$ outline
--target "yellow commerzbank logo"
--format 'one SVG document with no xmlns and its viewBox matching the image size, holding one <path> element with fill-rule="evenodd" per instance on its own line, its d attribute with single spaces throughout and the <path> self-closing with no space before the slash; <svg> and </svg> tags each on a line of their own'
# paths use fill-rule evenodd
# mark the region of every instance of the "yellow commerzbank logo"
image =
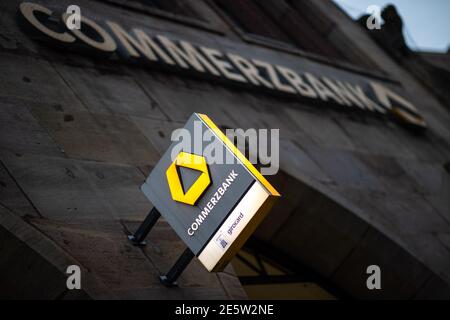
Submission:
<svg viewBox="0 0 450 320">
<path fill-rule="evenodd" d="M 171 194 L 173 200 L 191 205 L 194 205 L 198 199 L 204 192 L 211 182 L 206 161 L 206 160 L 203 156 L 182 152 L 180 152 L 176 158 L 166 171 L 167 180 Z M 201 172 L 201 174 L 188 190 L 187 192 L 184 192 L 177 167 L 183 167 L 193 169 Z"/>
</svg>

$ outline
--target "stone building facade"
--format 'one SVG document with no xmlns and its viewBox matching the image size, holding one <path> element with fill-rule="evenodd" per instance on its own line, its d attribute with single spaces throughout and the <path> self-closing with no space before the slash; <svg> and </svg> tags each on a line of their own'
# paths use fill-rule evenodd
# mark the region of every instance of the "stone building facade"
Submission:
<svg viewBox="0 0 450 320">
<path fill-rule="evenodd" d="M 315 283 L 333 297 L 418 299 L 450 298 L 450 118 L 448 106 L 412 72 L 387 52 L 362 28 L 331 1 L 293 0 L 273 1 L 173 0 L 167 1 L 77 0 L 83 18 L 81 31 L 66 29 L 60 17 L 74 1 L 39 0 L 25 1 L 4 0 L 0 6 L 0 297 L 12 298 L 215 299 L 240 299 L 258 297 L 244 281 L 237 262 L 220 273 L 208 273 L 195 259 L 180 279 L 178 288 L 168 289 L 159 283 L 158 275 L 168 270 L 185 247 L 165 221 L 160 221 L 149 236 L 146 248 L 132 247 L 125 236 L 135 230 L 152 206 L 138 189 L 169 144 L 172 130 L 181 127 L 193 112 L 205 113 L 223 128 L 280 128 L 280 172 L 268 178 L 283 195 L 249 242 L 248 249 L 293 272 L 292 282 Z M 66 267 L 74 264 L 82 267 L 82 290 L 66 290 Z M 368 290 L 366 282 L 369 265 L 378 265 L 382 273 L 382 290 Z M 273 278 L 263 272 L 259 285 Z"/>
</svg>

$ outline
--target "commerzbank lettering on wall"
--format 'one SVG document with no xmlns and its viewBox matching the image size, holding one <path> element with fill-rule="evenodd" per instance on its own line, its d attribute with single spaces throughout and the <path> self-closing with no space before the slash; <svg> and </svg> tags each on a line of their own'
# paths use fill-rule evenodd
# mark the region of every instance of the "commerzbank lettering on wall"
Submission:
<svg viewBox="0 0 450 320">
<path fill-rule="evenodd" d="M 58 27 L 50 19 L 57 12 L 37 3 L 25 2 L 20 4 L 19 11 L 25 28 L 44 37 L 44 40 L 59 44 L 71 49 L 83 46 L 92 50 L 113 55 L 117 54 L 121 59 L 132 60 L 173 70 L 185 70 L 209 78 L 216 78 L 227 82 L 260 88 L 270 92 L 280 93 L 311 102 L 318 102 L 349 110 L 358 110 L 391 117 L 414 127 L 426 128 L 426 124 L 416 107 L 402 96 L 377 82 L 369 81 L 367 88 L 341 80 L 332 79 L 323 75 L 315 75 L 309 72 L 299 72 L 285 66 L 272 64 L 261 60 L 244 57 L 235 53 L 224 52 L 206 46 L 194 45 L 187 41 L 170 39 L 163 35 L 150 33 L 138 28 L 127 30 L 118 23 L 107 19 L 101 24 L 83 15 L 81 29 L 67 30 L 62 22 Z M 63 12 L 60 17 L 63 22 L 67 17 Z"/>
</svg>

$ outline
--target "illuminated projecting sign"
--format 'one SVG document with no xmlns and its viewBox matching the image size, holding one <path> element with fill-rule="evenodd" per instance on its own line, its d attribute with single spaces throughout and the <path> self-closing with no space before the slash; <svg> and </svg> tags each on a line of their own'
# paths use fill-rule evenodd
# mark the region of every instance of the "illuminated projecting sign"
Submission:
<svg viewBox="0 0 450 320">
<path fill-rule="evenodd" d="M 241 247 L 265 216 L 279 194 L 274 188 L 205 114 L 193 114 L 184 127 L 190 134 L 193 150 L 179 150 L 178 141 L 172 144 L 154 168 L 141 188 L 146 196 L 206 268 L 210 271 L 220 271 Z M 223 161 L 217 161 L 199 144 L 195 140 L 203 137 L 208 132 L 212 138 L 207 147 L 221 152 Z"/>
<path fill-rule="evenodd" d="M 368 81 L 364 88 L 357 84 L 341 80 L 334 80 L 326 76 L 318 76 L 308 72 L 300 73 L 286 66 L 276 65 L 257 59 L 245 58 L 235 53 L 222 52 L 216 49 L 204 46 L 194 45 L 186 41 L 172 40 L 163 35 L 151 34 L 139 28 L 125 29 L 117 22 L 107 20 L 100 24 L 88 18 L 83 14 L 81 18 L 81 29 L 68 30 L 64 22 L 68 16 L 64 13 L 60 15 L 60 24 L 49 18 L 56 13 L 40 4 L 25 2 L 20 4 L 20 12 L 24 27 L 29 34 L 37 34 L 46 41 L 71 50 L 93 50 L 98 53 L 118 56 L 126 61 L 136 61 L 166 69 L 189 72 L 210 79 L 222 80 L 244 86 L 258 88 L 271 92 L 298 98 L 307 102 L 326 104 L 342 109 L 353 110 L 360 110 L 389 117 L 416 128 L 425 128 L 426 124 L 415 106 L 397 93 L 376 82 Z"/>
</svg>

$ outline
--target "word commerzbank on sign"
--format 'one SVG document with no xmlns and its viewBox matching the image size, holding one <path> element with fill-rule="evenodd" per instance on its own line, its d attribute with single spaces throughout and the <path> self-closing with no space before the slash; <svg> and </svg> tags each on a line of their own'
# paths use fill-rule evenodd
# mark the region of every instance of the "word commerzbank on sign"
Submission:
<svg viewBox="0 0 450 320">
<path fill-rule="evenodd" d="M 72 48 L 83 46 L 99 52 L 112 54 L 116 53 L 123 59 L 133 59 L 171 69 L 188 70 L 195 74 L 252 86 L 271 91 L 293 96 L 313 102 L 318 102 L 348 109 L 362 110 L 371 113 L 389 116 L 406 124 L 422 128 L 426 127 L 425 122 L 414 105 L 398 94 L 378 83 L 369 81 L 367 88 L 344 81 L 333 80 L 325 76 L 319 76 L 306 72 L 300 73 L 285 66 L 276 65 L 256 59 L 246 58 L 234 53 L 225 53 L 213 48 L 191 44 L 186 41 L 176 41 L 159 34 L 150 34 L 138 28 L 127 30 L 116 22 L 107 20 L 101 25 L 83 14 L 81 18 L 81 28 L 70 30 L 66 28 L 65 23 L 55 24 L 51 16 L 59 14 L 42 5 L 29 2 L 22 2 L 19 9 L 24 25 L 27 29 L 45 37 L 45 40 Z M 60 14 L 61 21 L 66 21 L 69 17 L 64 13 Z"/>
</svg>

